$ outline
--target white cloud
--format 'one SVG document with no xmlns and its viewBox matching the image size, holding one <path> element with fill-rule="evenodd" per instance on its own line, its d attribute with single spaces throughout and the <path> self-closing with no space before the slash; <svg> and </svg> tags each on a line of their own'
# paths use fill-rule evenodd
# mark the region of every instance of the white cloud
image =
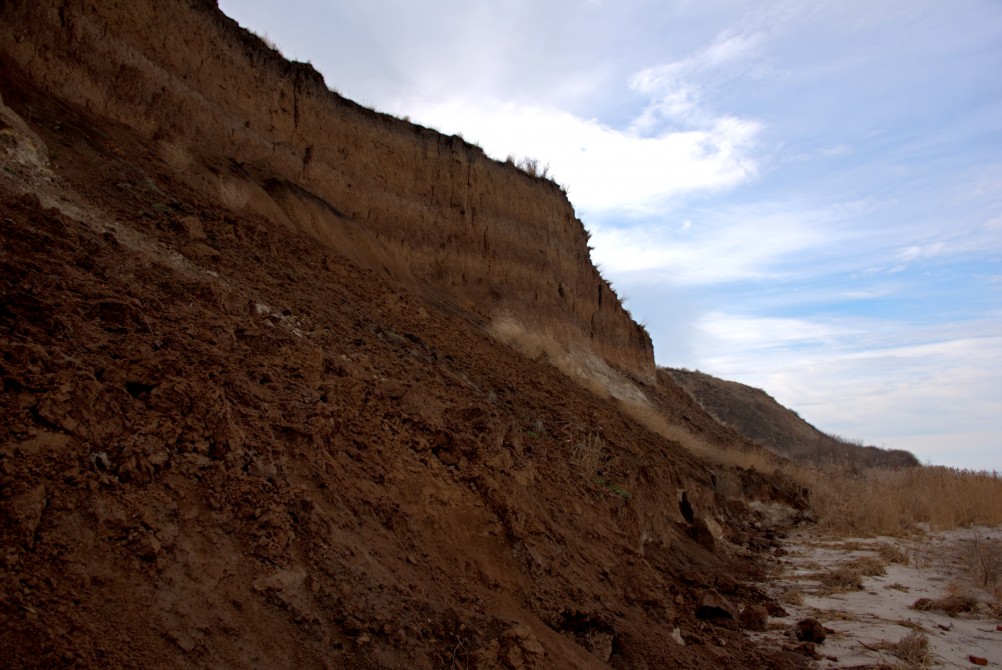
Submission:
<svg viewBox="0 0 1002 670">
<path fill-rule="evenodd" d="M 705 214 L 702 219 L 689 220 L 681 227 L 644 222 L 630 226 L 610 226 L 594 222 L 590 224 L 595 249 L 593 259 L 616 280 L 630 281 L 635 276 L 647 273 L 650 281 L 666 282 L 675 285 L 709 285 L 753 279 L 786 277 L 801 271 L 800 264 L 807 253 L 842 243 L 847 234 L 838 228 L 831 214 L 824 212 L 800 212 L 770 205 L 756 205 L 732 211 L 727 208 Z"/>
<path fill-rule="evenodd" d="M 633 123 L 631 129 L 638 134 L 651 133 L 665 123 L 696 127 L 716 124 L 720 116 L 711 110 L 705 98 L 707 89 L 717 86 L 722 80 L 749 72 L 752 55 L 759 47 L 763 37 L 761 33 L 742 34 L 726 31 L 718 36 L 712 44 L 684 58 L 668 63 L 646 68 L 634 74 L 629 81 L 630 89 L 650 97 L 651 101 Z"/>
<path fill-rule="evenodd" d="M 723 117 L 706 129 L 662 133 L 651 138 L 605 125 L 594 119 L 584 119 L 564 110 L 485 99 L 456 99 L 431 104 L 414 101 L 410 106 L 412 119 L 447 132 L 462 133 L 468 140 L 477 142 L 492 156 L 503 160 L 508 154 L 527 155 L 550 165 L 553 177 L 567 188 L 572 203 L 583 214 L 618 212 L 636 216 L 655 212 L 671 198 L 696 191 L 726 188 L 744 182 L 756 174 L 756 164 L 751 151 L 760 126 L 754 121 Z"/>
</svg>

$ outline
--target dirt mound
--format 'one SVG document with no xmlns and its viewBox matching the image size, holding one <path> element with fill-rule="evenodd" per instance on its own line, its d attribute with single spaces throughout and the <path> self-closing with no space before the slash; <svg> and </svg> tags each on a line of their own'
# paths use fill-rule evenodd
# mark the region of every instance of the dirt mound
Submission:
<svg viewBox="0 0 1002 670">
<path fill-rule="evenodd" d="M 467 245 L 450 232 L 454 207 L 411 210 L 411 192 L 394 182 L 402 195 L 369 217 L 358 217 L 371 193 L 331 200 L 318 186 L 323 146 L 293 179 L 275 154 L 252 163 L 220 150 L 259 151 L 245 130 L 268 125 L 257 115 L 222 132 L 234 112 L 210 103 L 203 76 L 236 97 L 237 83 L 215 71 L 179 78 L 170 64 L 141 58 L 142 49 L 169 50 L 187 29 L 192 47 L 175 57 L 229 59 L 246 38 L 208 3 L 131 3 L 117 10 L 69 2 L 59 9 L 8 0 L 0 5 L 4 28 L 0 89 L 0 381 L 0 658 L 6 667 L 490 668 L 786 667 L 798 658 L 752 645 L 733 619 L 703 620 L 695 615 L 707 592 L 724 593 L 736 609 L 769 599 L 743 581 L 759 573 L 755 557 L 775 540 L 745 504 L 751 499 L 797 507 L 801 491 L 759 473 L 710 466 L 546 363 L 518 355 L 488 335 L 489 319 L 474 291 L 457 290 L 454 275 L 464 256 L 445 243 L 438 280 L 419 262 L 439 239 Z M 500 179 L 484 158 L 460 165 L 499 203 L 523 192 L 565 227 L 535 230 L 523 243 L 485 247 L 467 263 L 467 285 L 509 276 L 513 311 L 568 338 L 582 336 L 663 408 L 676 389 L 647 385 L 638 326 L 617 317 L 618 301 L 577 286 L 595 270 L 560 241 L 580 227 L 567 207 L 519 172 Z M 205 101 L 185 130 L 206 141 L 197 150 L 160 139 L 148 82 L 158 72 L 166 95 Z M 563 258 L 568 308 L 542 309 L 529 284 L 541 279 L 514 260 L 540 246 Z M 408 154 L 429 161 L 428 187 L 450 189 L 455 155 L 473 156 L 468 146 L 431 155 L 452 141 L 412 128 Z M 345 161 L 360 172 L 330 188 L 376 189 L 378 151 Z M 300 125 L 328 118 L 308 111 L 320 97 L 277 97 Z M 173 12 L 177 33 L 151 38 L 141 12 Z M 132 54 L 132 69 L 78 71 L 109 55 Z M 722 443 L 728 433 L 691 406 L 690 421 Z M 404 128 L 345 102 L 337 109 L 404 132 Z M 498 253 L 498 275 L 471 273 L 482 254 Z M 245 45 L 267 81 L 279 64 Z M 415 227 L 406 234 L 372 233 L 399 224 L 406 211 Z M 292 144 L 327 135 L 300 127 L 290 132 Z M 357 125 L 337 131 L 350 142 L 370 141 Z M 53 66 L 70 53 L 84 63 L 61 73 Z M 89 54 L 102 26 L 114 26 L 103 48 Z M 231 36 L 211 49 L 205 42 L 221 25 Z M 287 81 L 316 85 L 300 68 Z M 597 325 L 590 333 L 580 325 L 588 312 Z M 245 66 L 232 76 L 259 76 Z M 512 222 L 511 239 L 527 234 Z"/>
</svg>

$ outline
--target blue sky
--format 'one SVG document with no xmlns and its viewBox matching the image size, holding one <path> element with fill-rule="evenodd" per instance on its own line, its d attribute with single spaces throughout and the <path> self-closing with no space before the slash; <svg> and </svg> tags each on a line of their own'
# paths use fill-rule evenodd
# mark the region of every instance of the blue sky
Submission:
<svg viewBox="0 0 1002 670">
<path fill-rule="evenodd" d="M 659 365 L 693 368 L 762 388 L 822 429 L 886 447 L 911 449 L 922 461 L 1002 471 L 1002 3 L 995 0 L 831 0 L 826 2 L 739 0 L 493 0 L 325 2 L 318 0 L 220 0 L 221 8 L 245 26 L 272 39 L 288 58 L 313 62 L 331 87 L 354 100 L 480 144 L 493 157 L 531 156 L 548 165 L 593 236 L 593 259 L 652 335 Z"/>
</svg>

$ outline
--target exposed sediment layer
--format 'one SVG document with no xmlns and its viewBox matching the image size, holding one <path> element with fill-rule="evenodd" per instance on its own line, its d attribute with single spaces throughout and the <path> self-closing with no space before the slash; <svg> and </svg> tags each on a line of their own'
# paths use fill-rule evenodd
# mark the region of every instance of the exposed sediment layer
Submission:
<svg viewBox="0 0 1002 670">
<path fill-rule="evenodd" d="M 653 350 L 648 333 L 631 319 L 610 287 L 590 262 L 586 232 L 563 191 L 551 181 L 531 177 L 511 165 L 494 161 L 468 142 L 361 107 L 329 90 L 320 74 L 307 64 L 289 62 L 226 16 L 209 0 L 38 3 L 10 0 L 0 3 L 0 58 L 20 69 L 44 90 L 130 127 L 158 143 L 182 163 L 222 166 L 201 185 L 218 189 L 231 206 L 247 207 L 305 231 L 361 264 L 384 272 L 414 286 L 441 289 L 464 310 L 488 321 L 504 315 L 572 350 L 583 346 L 644 382 L 654 380 Z"/>
</svg>

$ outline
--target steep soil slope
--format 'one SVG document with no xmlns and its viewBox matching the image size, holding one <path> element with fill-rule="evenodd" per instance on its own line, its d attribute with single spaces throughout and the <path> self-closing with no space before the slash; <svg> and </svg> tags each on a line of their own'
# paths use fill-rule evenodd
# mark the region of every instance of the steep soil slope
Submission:
<svg viewBox="0 0 1002 670">
<path fill-rule="evenodd" d="M 737 608 L 767 600 L 743 578 L 755 574 L 774 537 L 752 503 L 803 508 L 803 492 L 776 477 L 706 464 L 544 362 L 520 356 L 490 336 L 490 288 L 479 294 L 480 273 L 454 282 L 471 239 L 456 228 L 457 206 L 417 202 L 404 174 L 379 148 L 343 161 L 357 195 L 333 198 L 322 180 L 292 171 L 279 148 L 250 159 L 266 142 L 244 132 L 261 122 L 252 87 L 239 94 L 226 77 L 262 77 L 262 95 L 281 66 L 205 2 L 29 3 L 4 1 L 0 12 L 0 666 L 108 668 L 515 668 L 786 667 L 798 659 L 751 644 L 734 619 Z M 504 245 L 481 244 L 485 282 L 510 282 L 498 303 L 523 322 L 606 355 L 630 375 L 663 415 L 720 446 L 742 443 L 671 386 L 645 376 L 643 331 L 623 317 L 611 292 L 599 301 L 586 255 L 568 256 L 548 271 L 567 278 L 560 304 L 531 288 L 552 279 L 523 261 L 549 236 L 543 253 L 568 254 L 581 227 L 557 190 L 483 158 L 467 145 L 372 114 L 330 96 L 334 106 L 312 122 L 335 124 L 340 115 L 363 120 L 342 132 L 345 145 L 372 141 L 366 123 L 410 134 L 413 181 L 448 190 L 457 154 L 484 171 L 462 197 L 496 198 L 491 227 L 509 231 Z M 192 106 L 184 128 L 200 141 L 183 145 L 160 138 L 160 105 L 145 100 L 156 75 L 167 98 L 182 91 Z M 525 196 L 524 212 L 566 212 L 570 218 L 511 218 L 505 228 L 502 204 Z M 210 101 L 218 89 L 246 99 L 247 118 Z M 169 69 L 173 57 L 205 64 L 211 74 Z M 287 100 L 293 120 L 312 118 L 298 94 Z M 246 58 L 231 71 L 218 64 L 219 52 Z M 157 43 L 188 50 L 159 54 Z M 271 118 L 285 124 L 277 101 Z"/>
<path fill-rule="evenodd" d="M 667 375 L 688 392 L 704 408 L 722 423 L 733 428 L 749 439 L 765 446 L 777 454 L 798 462 L 818 465 L 841 464 L 856 467 L 908 467 L 920 465 L 914 455 L 904 450 L 887 450 L 855 443 L 820 431 L 760 389 L 735 382 L 717 378 L 701 372 L 676 369 L 661 369 L 658 374 Z"/>
<path fill-rule="evenodd" d="M 511 165 L 497 163 L 469 143 L 363 108 L 327 90 L 322 77 L 308 65 L 288 62 L 220 12 L 210 0 L 111 2 L 31 2 L 20 0 L 1 4 L 0 51 L 47 91 L 134 128 L 145 140 L 155 140 L 164 156 L 184 168 L 208 155 L 229 159 L 208 173 L 193 173 L 190 179 L 248 209 L 308 232 L 364 266 L 405 280 L 413 275 L 449 292 L 460 304 L 489 318 L 510 317 L 571 347 L 585 347 L 649 383 L 655 374 L 650 337 L 623 311 L 620 302 L 589 261 L 586 234 L 563 193 L 554 183 L 530 177 Z"/>
</svg>

